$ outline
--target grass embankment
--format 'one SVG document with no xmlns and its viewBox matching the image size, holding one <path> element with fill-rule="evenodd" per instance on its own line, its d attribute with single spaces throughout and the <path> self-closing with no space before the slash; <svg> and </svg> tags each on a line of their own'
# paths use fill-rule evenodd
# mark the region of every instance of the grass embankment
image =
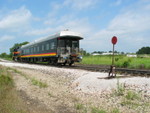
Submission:
<svg viewBox="0 0 150 113">
<path fill-rule="evenodd" d="M 115 56 L 115 64 L 117 67 L 130 68 L 141 68 L 139 69 L 143 68 L 146 69 L 150 69 L 150 58 L 146 58 L 138 57 L 134 58 L 128 57 L 122 55 L 119 55 Z M 106 56 L 85 56 L 83 57 L 82 64 L 89 64 L 104 65 L 111 65 L 112 61 L 112 56 L 110 55 Z"/>
<path fill-rule="evenodd" d="M 26 110 L 25 109 L 23 102 L 19 97 L 16 90 L 15 91 L 14 82 L 12 78 L 10 73 L 9 73 L 7 68 L 0 66 L 0 113 L 25 113 L 28 111 Z"/>
</svg>

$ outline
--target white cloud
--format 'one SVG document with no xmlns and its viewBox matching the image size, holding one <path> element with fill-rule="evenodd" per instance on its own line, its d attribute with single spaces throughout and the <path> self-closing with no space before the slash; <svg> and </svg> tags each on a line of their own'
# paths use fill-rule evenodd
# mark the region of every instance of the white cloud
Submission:
<svg viewBox="0 0 150 113">
<path fill-rule="evenodd" d="M 90 8 L 94 6 L 97 2 L 99 0 L 65 0 L 64 5 L 65 7 L 65 5 L 70 6 L 74 9 L 79 10 Z"/>
<path fill-rule="evenodd" d="M 31 12 L 27 9 L 24 7 L 22 7 L 19 9 L 11 11 L 8 13 L 3 16 L 5 17 L 0 18 L 0 29 L 5 29 L 10 30 L 19 28 L 21 29 L 25 27 L 29 22 L 32 16 Z"/>
<path fill-rule="evenodd" d="M 0 42 L 8 41 L 14 39 L 15 37 L 14 36 L 4 35 L 5 36 L 0 36 Z"/>
<path fill-rule="evenodd" d="M 111 46 L 111 39 L 115 34 L 118 38 L 118 42 L 117 46 L 119 51 L 137 51 L 140 47 L 145 46 L 149 46 L 150 42 L 149 38 L 150 34 L 150 12 L 149 4 L 145 4 L 141 5 L 137 4 L 132 5 L 132 7 L 128 7 L 124 9 L 114 18 L 112 20 L 106 28 L 100 31 L 95 32 L 93 36 L 94 38 L 88 41 L 89 45 L 95 44 L 94 48 L 98 48 L 97 44 L 98 45 L 100 46 L 98 47 L 104 50 L 108 50 Z"/>
<path fill-rule="evenodd" d="M 45 28 L 43 29 L 33 29 L 29 31 L 26 31 L 24 34 L 28 36 L 32 36 L 41 35 L 49 34 L 48 33 L 54 30 L 51 28 Z"/>
<path fill-rule="evenodd" d="M 91 30 L 92 26 L 89 24 L 89 22 L 87 18 L 82 18 L 78 19 L 80 18 L 74 18 L 76 19 L 72 19 L 69 21 L 65 21 L 65 23 L 61 25 L 62 30 L 63 29 L 67 29 L 66 28 L 77 32 L 81 32 L 82 34 L 86 34 L 90 32 L 92 29 Z"/>
</svg>

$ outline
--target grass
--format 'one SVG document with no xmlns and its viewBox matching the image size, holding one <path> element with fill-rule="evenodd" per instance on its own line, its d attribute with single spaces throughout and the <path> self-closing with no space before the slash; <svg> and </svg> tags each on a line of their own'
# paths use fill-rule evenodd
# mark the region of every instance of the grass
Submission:
<svg viewBox="0 0 150 113">
<path fill-rule="evenodd" d="M 14 82 L 12 78 L 10 73 L 6 70 L 8 69 L 1 66 L 0 67 L 0 113 L 26 113 L 27 111 L 21 98 L 19 97 L 17 92 L 14 87 Z"/>
<path fill-rule="evenodd" d="M 119 109 L 117 108 L 113 108 L 111 112 L 112 113 L 120 113 Z"/>
<path fill-rule="evenodd" d="M 84 105 L 79 103 L 77 104 L 75 104 L 75 108 L 78 110 L 80 110 L 84 108 Z"/>
<path fill-rule="evenodd" d="M 0 57 L 1 58 L 7 60 L 12 61 L 12 57 Z"/>
<path fill-rule="evenodd" d="M 25 78 L 30 80 L 32 84 L 40 87 L 41 88 L 45 88 L 49 86 L 45 83 L 38 80 L 34 78 L 29 77 L 24 74 L 16 69 L 8 67 L 7 69 L 9 70 L 13 70 L 14 72 L 19 74 L 25 77 Z"/>
<path fill-rule="evenodd" d="M 31 80 L 32 84 L 40 87 L 41 88 L 45 88 L 49 86 L 47 84 L 35 79 L 36 78 L 32 78 Z"/>
<path fill-rule="evenodd" d="M 119 96 L 123 96 L 125 92 L 125 89 L 124 84 L 120 83 L 118 78 L 117 80 L 117 89 L 115 91 L 115 95 Z"/>
<path fill-rule="evenodd" d="M 150 58 L 141 58 L 143 57 L 132 58 L 121 55 L 116 55 L 115 58 L 115 64 L 117 67 L 132 68 L 139 68 L 150 69 Z M 81 63 L 84 64 L 89 64 L 104 65 L 111 65 L 112 61 L 112 56 L 110 55 L 104 56 L 100 56 L 100 55 L 98 56 L 84 56 L 83 59 Z"/>
<path fill-rule="evenodd" d="M 137 93 L 133 91 L 129 90 L 126 95 L 127 96 L 125 96 L 127 100 L 131 100 L 140 99 L 140 95 Z"/>
<path fill-rule="evenodd" d="M 94 107 L 93 107 L 91 111 L 91 113 L 107 113 L 106 110 Z"/>
</svg>

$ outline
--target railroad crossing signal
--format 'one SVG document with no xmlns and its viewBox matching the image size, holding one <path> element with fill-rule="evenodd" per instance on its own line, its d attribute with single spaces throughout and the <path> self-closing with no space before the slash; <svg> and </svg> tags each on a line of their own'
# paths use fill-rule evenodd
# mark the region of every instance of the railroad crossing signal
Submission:
<svg viewBox="0 0 150 113">
<path fill-rule="evenodd" d="M 113 50 L 112 63 L 112 67 L 114 64 L 114 46 L 117 42 L 117 37 L 115 36 L 113 36 L 111 41 L 113 45 Z"/>
<path fill-rule="evenodd" d="M 114 62 L 114 46 L 117 42 L 117 37 L 115 36 L 113 36 L 111 41 L 113 45 L 113 53 L 112 60 L 112 64 L 110 68 L 110 71 L 108 76 L 110 77 L 111 72 L 113 77 L 113 75 L 116 76 Z"/>
<path fill-rule="evenodd" d="M 117 37 L 115 36 L 113 36 L 111 42 L 112 40 L 112 44 L 115 45 L 117 42 Z"/>
</svg>

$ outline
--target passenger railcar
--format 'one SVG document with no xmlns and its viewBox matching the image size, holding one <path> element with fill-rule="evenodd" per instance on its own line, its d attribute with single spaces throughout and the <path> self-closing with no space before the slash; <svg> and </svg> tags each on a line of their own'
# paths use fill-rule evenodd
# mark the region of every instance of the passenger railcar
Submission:
<svg viewBox="0 0 150 113">
<path fill-rule="evenodd" d="M 13 59 L 14 61 L 27 62 L 47 62 L 51 64 L 62 64 L 66 65 L 67 64 L 71 65 L 75 62 L 79 62 L 83 59 L 82 58 L 79 54 L 79 40 L 83 39 L 83 38 L 79 33 L 68 31 L 62 31 L 54 35 L 38 40 L 35 41 L 26 45 L 19 47 L 14 49 Z"/>
</svg>

